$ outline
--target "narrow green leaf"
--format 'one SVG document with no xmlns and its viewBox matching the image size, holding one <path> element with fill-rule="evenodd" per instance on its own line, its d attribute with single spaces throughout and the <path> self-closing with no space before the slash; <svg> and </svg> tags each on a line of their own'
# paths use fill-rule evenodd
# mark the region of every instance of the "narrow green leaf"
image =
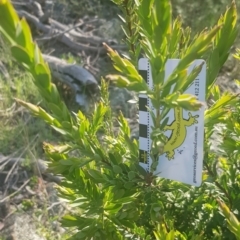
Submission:
<svg viewBox="0 0 240 240">
<path fill-rule="evenodd" d="M 23 106 L 27 108 L 33 113 L 36 115 L 40 114 L 39 113 L 39 107 L 30 103 L 25 102 L 19 99 L 15 98 L 16 101 Z"/>
<path fill-rule="evenodd" d="M 15 42 L 16 27 L 19 20 L 18 16 L 11 3 L 10 2 L 10 1 L 9 1 L 4 0 L 0 1 L 0 23 L 1 21 L 0 27 L 0 31 L 6 34 L 4 34 L 12 44 Z"/>
<path fill-rule="evenodd" d="M 72 130 L 72 124 L 68 121 L 64 121 L 62 122 L 61 123 L 62 127 L 66 130 Z"/>
<path fill-rule="evenodd" d="M 124 184 L 124 188 L 127 189 L 132 189 L 134 187 L 134 183 L 132 182 L 127 182 Z"/>
<path fill-rule="evenodd" d="M 118 165 L 113 165 L 113 169 L 114 173 L 119 174 L 123 173 L 122 172 L 122 171 L 121 167 L 117 166 Z"/>
<path fill-rule="evenodd" d="M 99 171 L 92 169 L 88 169 L 87 171 L 90 175 L 91 176 L 100 183 L 101 182 L 105 182 L 104 178 L 103 177 L 102 173 L 99 172 Z"/>
<path fill-rule="evenodd" d="M 49 91 L 50 91 L 51 85 L 51 77 L 46 68 L 43 64 L 39 63 L 36 65 L 35 66 L 36 78 L 39 83 L 42 87 L 43 88 Z"/>
<path fill-rule="evenodd" d="M 18 45 L 16 45 L 11 47 L 11 52 L 13 56 L 19 63 L 24 64 L 25 68 L 30 69 L 28 68 L 32 66 L 32 60 L 29 55 L 27 51 L 22 47 Z"/>
<path fill-rule="evenodd" d="M 207 62 L 208 69 L 207 74 L 206 85 L 207 93 L 207 97 L 209 97 L 209 92 L 216 80 L 216 78 L 220 70 L 220 68 L 219 49 L 220 48 L 216 47 L 211 51 L 211 53 Z"/>
<path fill-rule="evenodd" d="M 49 103 L 48 106 L 49 108 L 55 116 L 56 117 L 59 119 L 62 119 L 62 112 L 60 108 L 55 104 L 51 103 Z"/>
<path fill-rule="evenodd" d="M 177 88 L 173 90 L 173 92 L 176 91 L 181 90 L 181 93 L 185 92 L 188 88 L 193 82 L 197 77 L 201 71 L 204 64 L 205 64 L 204 60 L 200 65 L 194 67 L 190 74 L 188 75 L 186 79 L 181 78 L 180 80 L 179 78 L 179 82 L 181 81 L 183 84 L 180 85 L 178 89 Z"/>
</svg>

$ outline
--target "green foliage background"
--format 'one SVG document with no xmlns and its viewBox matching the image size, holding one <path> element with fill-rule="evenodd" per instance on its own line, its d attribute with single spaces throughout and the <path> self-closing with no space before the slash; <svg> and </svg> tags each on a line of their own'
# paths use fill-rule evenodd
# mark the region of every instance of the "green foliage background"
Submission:
<svg viewBox="0 0 240 240">
<path fill-rule="evenodd" d="M 221 93 L 215 83 L 216 77 L 227 57 L 235 36 L 236 14 L 234 4 L 219 22 L 223 24 L 223 28 L 218 27 L 198 35 L 192 45 L 188 45 L 188 40 L 183 41 L 183 48 L 173 48 L 171 53 L 182 57 L 181 66 L 177 67 L 176 74 L 189 84 L 195 79 L 185 76 L 185 70 L 190 62 L 196 58 L 204 57 L 208 62 L 209 71 L 207 95 L 211 97 L 205 116 L 205 149 L 203 183 L 200 188 L 196 188 L 175 182 L 157 178 L 150 173 L 145 172 L 138 164 L 138 142 L 130 140 L 130 130 L 127 122 L 121 114 L 117 120 L 120 129 L 116 135 L 113 131 L 113 125 L 112 112 L 109 106 L 108 87 L 106 82 L 102 80 L 101 91 L 101 98 L 90 116 L 85 116 L 81 111 L 72 114 L 61 99 L 55 86 L 51 81 L 49 69 L 41 56 L 41 52 L 31 38 L 30 30 L 24 20 L 20 22 L 8 1 L 0 0 L 0 30 L 10 43 L 12 56 L 21 64 L 23 68 L 31 73 L 33 81 L 44 101 L 43 106 L 37 106 L 22 100 L 16 99 L 18 103 L 29 109 L 33 115 L 45 121 L 51 127 L 62 135 L 64 140 L 57 145 L 45 144 L 44 148 L 49 161 L 49 171 L 62 176 L 63 180 L 58 188 L 60 196 L 68 200 L 75 211 L 62 219 L 63 226 L 74 229 L 71 239 L 173 239 L 239 239 L 240 233 L 239 213 L 240 199 L 239 159 L 240 153 L 239 142 L 240 128 L 239 121 L 240 111 L 239 96 L 227 92 Z M 166 58 L 167 34 L 170 28 L 169 1 L 163 1 L 155 7 L 162 11 L 166 10 L 168 16 L 157 15 L 158 22 L 150 27 L 144 19 L 152 15 L 146 14 L 145 9 L 130 5 L 131 10 L 135 10 L 144 28 L 139 29 L 145 42 L 138 43 L 132 35 L 126 39 L 128 46 L 134 45 L 136 51 L 130 51 L 131 59 L 127 60 L 106 46 L 110 57 L 121 75 L 113 75 L 108 77 L 119 85 L 138 92 L 144 91 L 151 96 L 157 110 L 160 104 L 164 106 L 166 110 L 164 114 L 172 107 L 180 106 L 192 110 L 196 110 L 201 106 L 197 99 L 183 96 L 178 84 L 175 93 L 170 93 L 169 87 L 176 83 L 175 75 L 170 77 L 167 85 L 163 82 L 161 76 Z M 156 86 L 154 90 L 157 94 L 148 89 L 134 67 L 140 47 L 144 50 L 151 62 Z M 213 151 L 210 147 L 209 139 L 213 133 L 214 127 L 217 123 L 222 123 L 223 127 L 219 134 L 222 139 L 219 151 Z M 154 118 L 156 123 L 153 130 L 159 130 L 153 138 L 155 144 L 153 148 L 154 152 L 164 142 L 162 130 L 164 126 L 158 126 L 163 113 L 158 112 Z M 160 32 L 161 45 L 154 39 L 149 37 L 151 31 Z M 224 26 L 229 31 L 227 36 L 224 31 Z M 150 3 L 145 1 L 146 6 Z M 200 68 L 195 71 L 196 75 Z"/>
</svg>

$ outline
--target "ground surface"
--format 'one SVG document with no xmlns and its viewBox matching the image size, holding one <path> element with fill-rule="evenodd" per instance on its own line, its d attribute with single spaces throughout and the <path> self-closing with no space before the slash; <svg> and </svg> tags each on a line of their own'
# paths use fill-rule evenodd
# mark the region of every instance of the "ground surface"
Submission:
<svg viewBox="0 0 240 240">
<path fill-rule="evenodd" d="M 59 136 L 51 130 L 42 122 L 32 117 L 25 110 L 14 105 L 13 97 L 17 97 L 37 104 L 41 99 L 27 74 L 22 72 L 9 57 L 8 50 L 4 47 L 4 43 L 0 41 L 0 61 L 7 71 L 6 76 L 0 72 L 0 156 L 0 239 L 35 240 L 65 239 L 67 235 L 58 223 L 59 217 L 69 209 L 57 197 L 52 180 L 41 174 L 39 167 L 40 158 L 44 160 L 42 145 L 43 141 L 56 142 L 60 140 Z M 71 24 L 82 19 L 93 19 L 97 14 L 102 23 L 100 30 L 95 32 L 102 37 L 115 38 L 121 43 L 121 37 L 119 23 L 117 19 L 117 12 L 116 7 L 108 1 L 88 0 L 73 0 L 69 1 L 57 0 L 52 5 L 52 18 L 67 24 Z M 173 0 L 174 16 L 182 15 L 186 26 L 190 25 L 195 32 L 215 23 L 219 14 L 230 1 L 225 0 L 219 1 L 210 0 L 194 1 Z M 63 58 L 70 62 L 75 61 L 91 69 L 99 81 L 101 76 L 112 71 L 109 59 L 105 56 L 99 56 L 84 52 L 74 52 L 62 44 L 54 40 L 45 42 L 38 41 L 43 53 L 50 53 L 55 56 Z M 111 102 L 114 110 L 121 110 L 127 118 L 131 119 L 132 127 L 137 135 L 138 128 L 136 118 L 136 108 L 126 102 L 135 96 L 124 89 L 118 89 L 111 86 L 110 92 Z M 239 78 L 240 66 L 231 56 L 219 75 L 218 82 L 222 89 L 236 92 L 240 92 L 234 83 L 234 78 Z M 38 38 L 42 34 L 33 30 L 34 37 Z M 232 51 L 234 52 L 236 47 L 240 45 L 239 37 Z M 10 159 L 15 159 L 15 164 L 9 163 Z M 240 3 L 237 1 L 239 11 L 240 13 Z M 67 102 L 69 97 L 63 96 Z"/>
</svg>

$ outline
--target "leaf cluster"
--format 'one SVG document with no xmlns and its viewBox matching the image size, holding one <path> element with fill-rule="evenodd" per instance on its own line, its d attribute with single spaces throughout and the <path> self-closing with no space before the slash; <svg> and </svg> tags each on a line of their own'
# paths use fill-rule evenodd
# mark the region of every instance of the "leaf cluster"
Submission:
<svg viewBox="0 0 240 240">
<path fill-rule="evenodd" d="M 48 66 L 44 61 L 38 47 L 32 40 L 31 33 L 25 19 L 20 20 L 9 0 L 0 0 L 0 31 L 10 43 L 12 54 L 19 63 L 32 74 L 34 82 L 46 103 L 47 111 L 40 107 L 20 100 L 16 100 L 28 109 L 37 117 L 42 119 L 65 137 L 65 142 L 54 145 L 44 143 L 44 149 L 48 158 L 48 171 L 61 177 L 61 182 L 58 186 L 59 195 L 68 201 L 73 211 L 62 219 L 63 226 L 73 229 L 71 239 L 137 239 L 141 240 L 154 239 L 160 240 L 189 239 L 232 239 L 239 236 L 239 187 L 240 130 L 239 119 L 240 113 L 239 96 L 229 93 L 221 93 L 218 87 L 214 85 L 217 74 L 228 55 L 236 34 L 236 8 L 234 3 L 228 8 L 215 27 L 201 32 L 191 39 L 189 28 L 183 29 L 180 17 L 172 21 L 171 5 L 169 1 L 139 0 L 113 0 L 124 10 L 124 14 L 134 13 L 133 19 L 129 16 L 123 16 L 123 23 L 132 23 L 131 27 L 124 26 L 128 44 L 134 57 L 130 58 L 121 57 L 118 53 L 105 45 L 116 68 L 122 75 L 110 75 L 109 79 L 114 80 L 118 85 L 140 93 L 145 93 L 151 100 L 156 111 L 152 113 L 156 138 L 163 128 L 162 121 L 171 107 L 179 107 L 192 110 L 198 110 L 202 104 L 193 96 L 184 93 L 201 70 L 202 65 L 196 66 L 191 74 L 187 74 L 187 67 L 198 57 L 206 60 L 208 70 L 206 95 L 211 97 L 208 108 L 205 112 L 205 139 L 203 184 L 199 189 L 171 181 L 157 178 L 139 166 L 138 160 L 139 154 L 138 142 L 130 138 L 130 129 L 128 123 L 121 113 L 116 121 L 119 127 L 115 132 L 108 96 L 108 84 L 102 79 L 100 91 L 102 96 L 91 115 L 87 116 L 80 111 L 71 114 L 60 98 L 56 88 L 52 82 Z M 149 59 L 155 88 L 150 89 L 136 69 L 136 61 L 140 52 Z M 179 64 L 170 76 L 164 82 L 164 67 L 168 58 L 181 58 Z M 220 145 L 218 150 L 211 148 L 211 137 L 218 126 Z M 160 106 L 164 109 L 161 113 Z"/>
</svg>

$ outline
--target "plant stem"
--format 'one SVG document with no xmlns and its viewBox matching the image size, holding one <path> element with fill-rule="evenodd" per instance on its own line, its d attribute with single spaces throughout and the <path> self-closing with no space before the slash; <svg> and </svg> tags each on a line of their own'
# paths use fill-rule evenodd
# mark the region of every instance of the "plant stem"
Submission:
<svg viewBox="0 0 240 240">
<path fill-rule="evenodd" d="M 129 0 L 125 0 L 124 3 L 124 7 L 126 11 L 127 19 L 127 24 L 129 32 L 130 38 L 130 40 L 133 35 L 132 28 L 132 24 L 130 20 L 131 15 L 129 11 L 128 6 Z M 131 41 L 130 43 L 130 47 L 133 53 L 134 55 L 135 53 L 135 47 L 133 43 Z"/>
</svg>

